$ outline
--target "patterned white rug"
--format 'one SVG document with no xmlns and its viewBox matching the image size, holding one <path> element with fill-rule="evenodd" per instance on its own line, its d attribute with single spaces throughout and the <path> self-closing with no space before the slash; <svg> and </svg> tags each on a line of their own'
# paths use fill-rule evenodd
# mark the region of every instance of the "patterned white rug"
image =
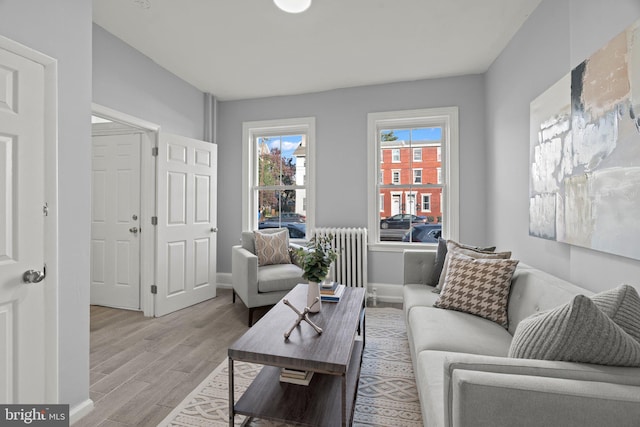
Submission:
<svg viewBox="0 0 640 427">
<path fill-rule="evenodd" d="M 354 416 L 353 426 L 397 426 L 406 427 L 423 425 L 411 361 L 402 310 L 391 308 L 367 308 L 366 329 L 366 341 Z M 228 361 L 225 360 L 177 407 L 158 426 L 228 426 Z M 242 362 L 235 362 L 235 394 L 237 400 L 263 366 Z M 267 426 L 272 427 L 285 425 L 261 420 L 250 420 L 249 426 Z M 236 416 L 235 425 L 241 426 L 245 417 Z"/>
</svg>

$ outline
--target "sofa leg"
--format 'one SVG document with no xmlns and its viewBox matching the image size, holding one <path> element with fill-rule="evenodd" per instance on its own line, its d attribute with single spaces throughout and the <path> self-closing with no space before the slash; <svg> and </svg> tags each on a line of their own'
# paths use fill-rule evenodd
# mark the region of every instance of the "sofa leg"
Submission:
<svg viewBox="0 0 640 427">
<path fill-rule="evenodd" d="M 249 315 L 248 322 L 248 326 L 251 327 L 253 322 L 253 316 L 254 308 L 249 308 Z"/>
<path fill-rule="evenodd" d="M 236 295 L 235 291 L 233 291 L 232 296 L 232 303 L 235 303 L 236 299 Z"/>
</svg>

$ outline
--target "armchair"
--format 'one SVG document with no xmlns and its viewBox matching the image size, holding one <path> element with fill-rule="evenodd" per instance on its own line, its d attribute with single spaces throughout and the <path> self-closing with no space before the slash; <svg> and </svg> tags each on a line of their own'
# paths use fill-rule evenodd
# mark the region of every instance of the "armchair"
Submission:
<svg viewBox="0 0 640 427">
<path fill-rule="evenodd" d="M 232 246 L 232 270 L 233 304 L 237 295 L 249 309 L 248 325 L 252 326 L 254 309 L 262 306 L 274 305 L 299 283 L 307 283 L 302 277 L 302 269 L 294 264 L 280 264 L 259 266 L 256 253 L 254 232 L 242 232 L 241 245 Z M 267 234 L 278 232 L 282 229 L 265 229 L 260 232 Z"/>
</svg>

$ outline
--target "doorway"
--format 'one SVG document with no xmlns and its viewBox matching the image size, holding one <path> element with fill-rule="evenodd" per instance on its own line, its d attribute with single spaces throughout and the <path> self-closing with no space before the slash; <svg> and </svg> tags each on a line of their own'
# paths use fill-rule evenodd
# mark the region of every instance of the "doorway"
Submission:
<svg viewBox="0 0 640 427">
<path fill-rule="evenodd" d="M 91 285 L 90 300 L 92 305 L 143 311 L 145 316 L 154 316 L 154 301 L 149 287 L 154 283 L 155 249 L 155 235 L 152 222 L 155 214 L 156 174 L 153 149 L 157 144 L 159 126 L 93 103 L 92 134 L 91 267 Z"/>
<path fill-rule="evenodd" d="M 93 104 L 93 113 L 103 124 L 96 123 L 93 141 L 91 287 L 91 304 L 143 311 L 145 316 L 161 316 L 216 296 L 217 196 L 217 144 L 161 132 L 158 126 L 98 105 Z"/>
</svg>

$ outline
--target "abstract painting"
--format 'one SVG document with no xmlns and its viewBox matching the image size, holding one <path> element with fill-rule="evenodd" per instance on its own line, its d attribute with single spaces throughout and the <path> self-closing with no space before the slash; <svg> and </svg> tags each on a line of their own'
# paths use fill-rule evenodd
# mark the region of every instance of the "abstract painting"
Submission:
<svg viewBox="0 0 640 427">
<path fill-rule="evenodd" d="M 640 260 L 640 20 L 608 43 L 533 101 L 530 106 L 530 180 L 529 235 L 585 247 Z"/>
</svg>

